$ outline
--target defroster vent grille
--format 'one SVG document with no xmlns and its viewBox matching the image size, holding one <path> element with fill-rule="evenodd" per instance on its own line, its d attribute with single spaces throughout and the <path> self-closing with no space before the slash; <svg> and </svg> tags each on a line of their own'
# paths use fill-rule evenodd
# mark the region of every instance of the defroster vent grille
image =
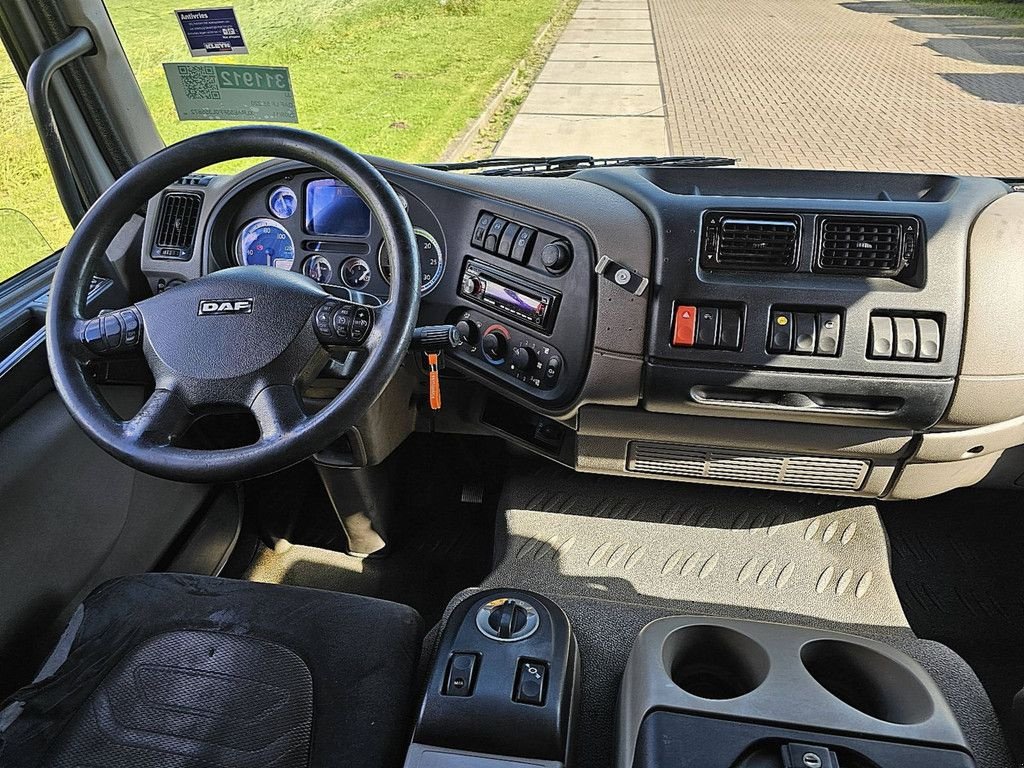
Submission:
<svg viewBox="0 0 1024 768">
<path fill-rule="evenodd" d="M 870 465 L 865 460 L 812 456 L 799 456 L 730 450 L 700 446 L 634 441 L 629 444 L 626 469 L 633 472 L 660 475 L 711 479 L 731 482 L 809 488 L 836 491 L 857 491 L 863 486 Z"/>
</svg>

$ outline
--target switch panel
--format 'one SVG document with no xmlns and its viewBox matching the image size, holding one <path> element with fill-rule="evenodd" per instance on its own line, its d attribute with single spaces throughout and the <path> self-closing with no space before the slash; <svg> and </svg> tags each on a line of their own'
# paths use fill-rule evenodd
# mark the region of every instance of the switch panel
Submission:
<svg viewBox="0 0 1024 768">
<path fill-rule="evenodd" d="M 672 346 L 738 351 L 742 344 L 742 310 L 734 307 L 696 306 L 683 304 L 675 306 L 673 321 Z"/>
<path fill-rule="evenodd" d="M 871 316 L 870 322 L 867 357 L 871 359 L 928 362 L 936 362 L 941 358 L 942 340 L 942 325 L 936 317 L 914 317 L 899 315 L 877 314 Z"/>
<path fill-rule="evenodd" d="M 767 352 L 774 354 L 787 354 L 835 357 L 839 355 L 842 341 L 843 319 L 840 311 L 817 308 L 793 307 L 795 308 L 773 308 L 769 321 L 769 333 L 767 343 Z"/>
<path fill-rule="evenodd" d="M 471 238 L 471 245 L 489 253 L 514 262 L 525 265 L 530 259 L 538 233 L 534 228 L 511 221 L 487 212 L 481 212 L 478 217 Z"/>
</svg>

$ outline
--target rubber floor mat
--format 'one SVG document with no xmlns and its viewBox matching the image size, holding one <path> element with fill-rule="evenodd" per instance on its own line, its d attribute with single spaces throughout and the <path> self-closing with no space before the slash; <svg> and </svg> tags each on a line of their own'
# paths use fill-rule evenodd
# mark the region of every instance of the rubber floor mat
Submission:
<svg viewBox="0 0 1024 768">
<path fill-rule="evenodd" d="M 890 572 L 886 538 L 876 506 L 856 500 L 643 481 L 624 478 L 581 476 L 546 468 L 510 481 L 499 509 L 504 509 L 505 531 L 499 533 L 500 562 L 487 584 L 513 584 L 541 591 L 651 604 L 684 602 L 735 606 L 754 619 L 759 613 L 788 614 L 803 621 L 810 617 L 827 623 L 908 627 Z"/>
</svg>

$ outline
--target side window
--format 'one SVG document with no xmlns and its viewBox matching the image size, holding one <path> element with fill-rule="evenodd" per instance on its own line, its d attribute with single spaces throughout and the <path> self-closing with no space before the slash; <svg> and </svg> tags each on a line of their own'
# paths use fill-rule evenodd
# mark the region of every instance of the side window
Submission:
<svg viewBox="0 0 1024 768">
<path fill-rule="evenodd" d="M 60 201 L 33 122 L 24 88 L 6 52 L 0 46 L 0 114 L 4 118 L 0 123 L 0 283 L 66 244 L 71 234 L 71 227 Z"/>
</svg>

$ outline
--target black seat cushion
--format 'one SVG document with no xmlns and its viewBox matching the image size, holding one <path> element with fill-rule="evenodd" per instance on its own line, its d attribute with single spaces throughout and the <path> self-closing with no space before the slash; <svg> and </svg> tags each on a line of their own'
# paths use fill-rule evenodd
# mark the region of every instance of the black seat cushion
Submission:
<svg viewBox="0 0 1024 768">
<path fill-rule="evenodd" d="M 114 580 L 99 587 L 80 606 L 36 681 L 13 695 L 0 712 L 0 764 L 6 768 L 103 766 L 107 768 L 301 768 L 399 765 L 406 749 L 423 621 L 412 608 L 370 598 L 316 590 L 185 575 L 151 574 Z"/>
</svg>

